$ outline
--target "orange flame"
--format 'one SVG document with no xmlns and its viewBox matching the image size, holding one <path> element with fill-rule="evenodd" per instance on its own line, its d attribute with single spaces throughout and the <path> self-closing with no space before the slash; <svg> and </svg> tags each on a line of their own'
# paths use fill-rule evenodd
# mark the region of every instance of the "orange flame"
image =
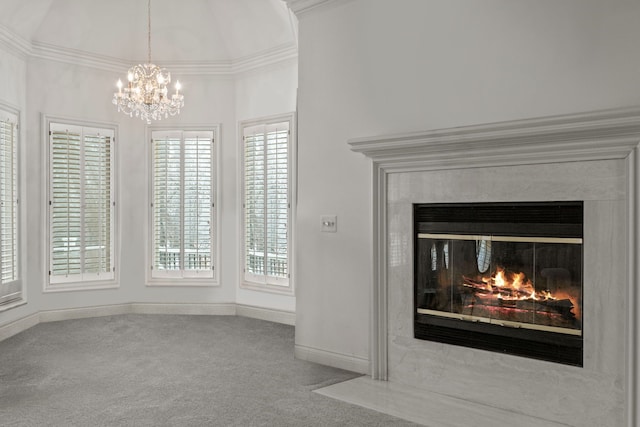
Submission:
<svg viewBox="0 0 640 427">
<path fill-rule="evenodd" d="M 509 300 L 525 300 L 529 299 L 540 300 L 555 300 L 556 298 L 548 291 L 537 292 L 532 282 L 526 276 L 523 272 L 513 273 L 508 273 L 502 268 L 498 268 L 495 274 L 490 277 L 483 277 L 482 280 L 487 284 L 486 289 L 493 292 L 493 286 L 502 290 L 498 295 L 498 299 Z"/>
</svg>

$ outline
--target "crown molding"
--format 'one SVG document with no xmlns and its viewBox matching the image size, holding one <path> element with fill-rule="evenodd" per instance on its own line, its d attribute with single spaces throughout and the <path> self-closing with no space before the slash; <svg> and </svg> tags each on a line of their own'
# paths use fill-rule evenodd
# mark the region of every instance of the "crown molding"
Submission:
<svg viewBox="0 0 640 427">
<path fill-rule="evenodd" d="M 15 55 L 24 60 L 35 58 L 119 73 L 130 68 L 135 63 L 142 63 L 146 61 L 132 61 L 59 46 L 39 41 L 30 41 L 23 38 L 4 26 L 0 26 L 0 48 L 4 47 L 7 52 Z M 172 73 L 183 75 L 200 75 L 233 77 L 234 75 L 260 69 L 264 67 L 297 59 L 298 51 L 296 44 L 292 42 L 247 56 L 230 60 L 212 61 L 157 61 L 157 65 L 170 69 Z"/>
<path fill-rule="evenodd" d="M 103 55 L 95 54 L 79 50 L 68 48 L 58 46 L 38 41 L 31 42 L 33 48 L 30 57 L 33 58 L 48 60 L 63 63 L 78 65 L 101 70 L 119 72 L 130 67 L 130 63 L 120 59 Z"/>
<path fill-rule="evenodd" d="M 264 51 L 256 54 L 232 60 L 231 69 L 233 74 L 239 74 L 244 73 L 276 64 L 292 60 L 296 60 L 298 57 L 298 49 L 296 43 L 287 43 Z"/>
<path fill-rule="evenodd" d="M 163 68 L 167 68 L 174 75 L 202 75 L 213 76 L 232 77 L 233 75 L 232 65 L 230 61 L 154 61 L 155 64 Z M 117 70 L 120 72 L 127 70 L 134 64 L 145 63 L 147 60 L 140 60 L 138 61 L 128 61 L 125 66 Z"/>
<path fill-rule="evenodd" d="M 313 10 L 330 5 L 330 4 L 345 3 L 353 0 L 284 0 L 287 4 L 290 9 L 299 17 Z"/>
<path fill-rule="evenodd" d="M 24 38 L 3 25 L 0 25 L 0 46 L 4 47 L 4 50 L 22 59 L 26 59 L 32 52 L 32 46 L 30 41 Z"/>
</svg>

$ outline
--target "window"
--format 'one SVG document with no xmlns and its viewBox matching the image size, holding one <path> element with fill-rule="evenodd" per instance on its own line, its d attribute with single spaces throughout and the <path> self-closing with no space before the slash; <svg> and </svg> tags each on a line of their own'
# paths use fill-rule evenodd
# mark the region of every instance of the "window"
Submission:
<svg viewBox="0 0 640 427">
<path fill-rule="evenodd" d="M 22 292 L 18 269 L 18 182 L 17 160 L 18 148 L 18 115 L 0 108 L 0 264 L 1 268 L 0 281 L 0 309 L 3 307 L 22 299 Z"/>
<path fill-rule="evenodd" d="M 289 116 L 285 121 L 281 118 L 275 122 L 243 125 L 243 265 L 245 285 L 282 290 L 290 289 L 291 250 L 292 163 L 291 126 L 292 120 Z"/>
<path fill-rule="evenodd" d="M 152 131 L 152 148 L 151 229 L 151 246 L 152 250 L 151 269 L 151 279 L 162 279 L 205 279 L 204 283 L 211 284 L 214 275 L 215 197 L 215 164 L 214 131 Z"/>
<path fill-rule="evenodd" d="M 114 129 L 104 129 L 57 123 L 49 123 L 49 289 L 104 286 L 106 281 L 115 281 L 114 245 L 115 228 L 114 167 Z"/>
</svg>

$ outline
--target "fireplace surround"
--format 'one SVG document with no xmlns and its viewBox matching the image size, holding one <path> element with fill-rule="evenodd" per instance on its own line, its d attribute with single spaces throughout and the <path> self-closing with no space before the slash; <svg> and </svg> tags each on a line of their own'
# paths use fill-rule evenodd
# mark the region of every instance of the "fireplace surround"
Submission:
<svg viewBox="0 0 640 427">
<path fill-rule="evenodd" d="M 373 286 L 371 300 L 371 373 L 373 378 L 417 388 L 459 401 L 485 405 L 488 415 L 495 407 L 564 425 L 636 425 L 638 401 L 637 337 L 638 323 L 637 308 L 640 304 L 634 284 L 638 276 L 636 198 L 638 183 L 637 147 L 640 140 L 640 109 L 634 108 L 379 137 L 355 139 L 349 142 L 353 151 L 360 152 L 372 159 L 372 208 Z M 414 338 L 414 249 L 413 208 L 418 204 L 512 202 L 523 201 L 537 202 L 582 200 L 584 212 L 583 278 L 584 296 L 582 310 L 583 366 L 574 366 Z"/>
</svg>

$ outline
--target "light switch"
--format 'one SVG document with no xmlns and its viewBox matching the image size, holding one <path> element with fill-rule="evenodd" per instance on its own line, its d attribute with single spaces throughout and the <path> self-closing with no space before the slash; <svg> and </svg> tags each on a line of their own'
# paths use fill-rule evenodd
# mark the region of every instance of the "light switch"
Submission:
<svg viewBox="0 0 640 427">
<path fill-rule="evenodd" d="M 333 233 L 337 232 L 337 216 L 333 215 L 324 215 L 322 216 L 321 217 L 321 231 L 324 232 L 333 232 Z"/>
</svg>

